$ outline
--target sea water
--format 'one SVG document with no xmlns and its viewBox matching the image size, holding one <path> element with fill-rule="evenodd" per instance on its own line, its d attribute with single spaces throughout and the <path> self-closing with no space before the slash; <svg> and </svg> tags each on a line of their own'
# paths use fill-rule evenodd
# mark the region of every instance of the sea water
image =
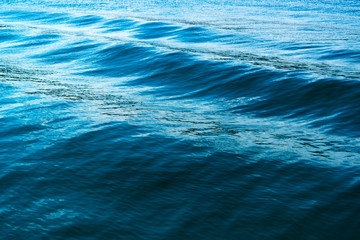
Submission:
<svg viewBox="0 0 360 240">
<path fill-rule="evenodd" d="M 149 239 L 222 239 L 226 240 L 277 239 L 360 239 L 360 0 L 169 0 L 1 0 L 0 8 L 0 239 L 122 239 L 126 240 Z"/>
</svg>

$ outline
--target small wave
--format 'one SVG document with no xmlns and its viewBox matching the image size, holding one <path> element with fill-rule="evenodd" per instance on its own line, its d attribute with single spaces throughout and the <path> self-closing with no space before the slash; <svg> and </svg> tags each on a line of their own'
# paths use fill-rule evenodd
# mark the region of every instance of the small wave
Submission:
<svg viewBox="0 0 360 240">
<path fill-rule="evenodd" d="M 347 0 L 348 5 L 335 1 L 289 1 L 191 1 L 25 0 L 0 2 L 0 107 L 0 203 L 0 239 L 65 239 L 69 238 L 114 239 L 121 237 L 125 239 L 266 239 L 358 239 L 360 132 L 360 84 L 358 19 L 355 0 Z"/>
<path fill-rule="evenodd" d="M 228 99 L 230 106 L 229 111 L 236 114 L 250 114 L 257 117 L 280 117 L 284 119 L 298 119 L 301 123 L 306 119 L 310 126 L 329 130 L 337 133 L 349 135 L 358 135 L 360 131 L 358 118 L 355 113 L 359 108 L 359 96 L 356 90 L 358 86 L 355 73 L 349 76 L 330 65 L 320 64 L 288 62 L 278 57 L 269 57 L 243 52 L 234 53 L 226 51 L 210 50 L 211 54 L 222 56 L 228 59 L 224 62 L 207 59 L 200 59 L 199 54 L 209 54 L 209 49 L 205 50 L 198 48 L 172 46 L 171 42 L 163 44 L 164 39 L 172 38 L 179 42 L 200 44 L 219 41 L 212 31 L 202 27 L 185 27 L 163 22 L 142 22 L 130 19 L 106 19 L 92 15 L 85 15 L 81 17 L 74 17 L 67 22 L 78 27 L 96 24 L 102 32 L 128 31 L 135 37 L 141 41 L 118 43 L 115 38 L 109 38 L 98 33 L 94 36 L 90 34 L 80 35 L 73 40 L 74 35 L 63 37 L 61 32 L 55 32 L 27 37 L 22 37 L 24 43 L 10 46 L 13 48 L 22 49 L 38 47 L 40 49 L 44 45 L 49 45 L 49 49 L 31 56 L 47 64 L 69 63 L 77 69 L 76 74 L 82 76 L 121 78 L 125 77 L 136 77 L 132 81 L 118 83 L 128 86 L 147 86 L 156 87 L 146 93 L 162 96 L 166 96 L 172 99 L 193 99 L 197 98 L 216 99 Z M 319 50 L 324 54 L 325 49 L 318 44 L 295 44 L 285 43 L 282 49 L 308 51 Z M 330 59 L 345 58 L 356 59 L 357 52 L 334 50 Z M 12 30 L 3 31 L 4 41 L 8 42 L 20 32 Z M 331 73 L 331 78 L 327 78 L 311 75 L 312 72 Z M 233 59 L 241 60 L 241 63 L 233 65 Z M 237 99 L 242 99 L 240 105 L 236 105 Z M 346 79 L 335 78 L 344 75 Z M 50 14 L 51 18 L 59 15 Z M 269 65 L 277 68 L 268 68 Z"/>
<path fill-rule="evenodd" d="M 91 15 L 86 15 L 84 16 L 78 17 L 70 19 L 69 22 L 70 24 L 74 24 L 76 26 L 80 27 L 84 26 L 93 25 L 99 23 L 103 21 L 103 18 L 99 16 Z"/>
</svg>

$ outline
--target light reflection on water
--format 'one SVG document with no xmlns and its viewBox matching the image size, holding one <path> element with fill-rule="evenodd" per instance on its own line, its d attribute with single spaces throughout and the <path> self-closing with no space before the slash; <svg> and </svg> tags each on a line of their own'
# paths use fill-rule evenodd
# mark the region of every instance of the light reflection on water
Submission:
<svg viewBox="0 0 360 240">
<path fill-rule="evenodd" d="M 0 3 L 0 165 L 1 239 L 120 239 L 310 239 L 358 239 L 359 185 L 360 144 L 358 139 L 360 131 L 359 56 L 359 2 L 310 1 L 170 1 L 55 1 L 26 0 Z"/>
</svg>

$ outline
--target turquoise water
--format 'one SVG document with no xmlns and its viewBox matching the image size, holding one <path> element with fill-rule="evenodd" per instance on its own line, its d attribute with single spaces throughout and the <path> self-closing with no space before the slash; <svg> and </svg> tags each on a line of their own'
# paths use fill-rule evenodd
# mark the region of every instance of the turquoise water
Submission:
<svg viewBox="0 0 360 240">
<path fill-rule="evenodd" d="M 27 0 L 23 1 L 1 1 L 0 6 L 0 194 L 0 239 L 294 239 L 360 239 L 360 140 L 360 2 L 348 0 L 238 1 L 136 1 L 84 0 L 80 1 Z"/>
</svg>

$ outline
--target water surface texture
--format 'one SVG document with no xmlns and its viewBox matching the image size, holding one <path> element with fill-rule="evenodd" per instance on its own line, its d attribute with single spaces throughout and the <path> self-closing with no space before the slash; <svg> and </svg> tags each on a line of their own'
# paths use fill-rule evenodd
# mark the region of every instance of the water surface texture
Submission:
<svg viewBox="0 0 360 240">
<path fill-rule="evenodd" d="M 80 0 L 1 0 L 0 8 L 0 239 L 88 239 L 161 240 L 176 239 L 277 240 L 282 239 L 317 240 L 360 239 L 360 1 L 356 0 L 170 0 Z"/>
</svg>

